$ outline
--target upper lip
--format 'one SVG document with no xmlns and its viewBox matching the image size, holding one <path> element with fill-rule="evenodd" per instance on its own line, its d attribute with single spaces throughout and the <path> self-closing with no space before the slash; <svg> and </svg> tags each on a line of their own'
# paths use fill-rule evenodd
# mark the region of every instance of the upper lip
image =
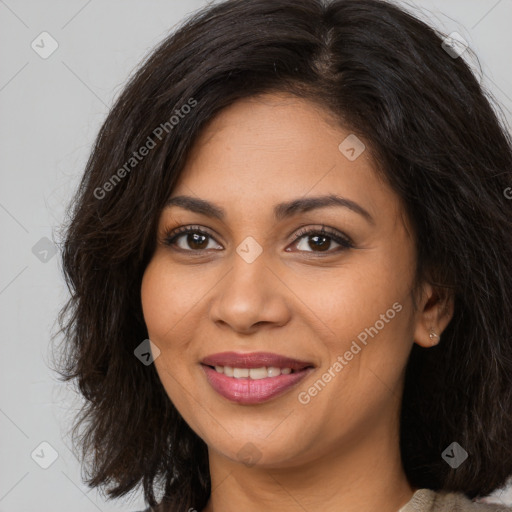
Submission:
<svg viewBox="0 0 512 512">
<path fill-rule="evenodd" d="M 206 357 L 201 361 L 202 364 L 210 366 L 227 366 L 237 368 L 248 368 L 246 369 L 265 367 L 290 368 L 297 371 L 301 370 L 305 368 L 314 366 L 312 363 L 291 358 L 282 355 L 266 352 L 243 353 L 229 352 L 224 352 L 213 354 Z"/>
</svg>

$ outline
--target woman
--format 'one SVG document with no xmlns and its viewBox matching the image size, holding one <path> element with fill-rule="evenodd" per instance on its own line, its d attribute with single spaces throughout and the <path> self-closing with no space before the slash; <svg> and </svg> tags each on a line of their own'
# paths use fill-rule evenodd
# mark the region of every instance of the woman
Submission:
<svg viewBox="0 0 512 512">
<path fill-rule="evenodd" d="M 227 511 L 364 510 L 512 510 L 473 502 L 505 484 L 512 471 L 512 201 L 512 143 L 461 54 L 464 48 L 393 5 L 376 0 L 229 0 L 198 13 L 152 53 L 128 84 L 101 129 L 72 208 L 64 242 L 63 267 L 72 297 L 60 315 L 66 343 L 60 372 L 65 380 L 76 379 L 87 402 L 75 427 L 76 441 L 89 461 L 89 486 L 108 488 L 110 498 L 121 497 L 141 483 L 151 510 Z"/>
</svg>

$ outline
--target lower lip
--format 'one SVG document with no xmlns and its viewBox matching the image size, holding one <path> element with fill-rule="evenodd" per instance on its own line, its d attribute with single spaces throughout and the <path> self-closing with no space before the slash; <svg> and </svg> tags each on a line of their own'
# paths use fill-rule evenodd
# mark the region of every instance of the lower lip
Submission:
<svg viewBox="0 0 512 512">
<path fill-rule="evenodd" d="M 215 391 L 227 399 L 240 404 L 258 404 L 280 395 L 295 385 L 313 370 L 313 368 L 305 369 L 295 373 L 285 374 L 275 377 L 269 377 L 261 379 L 255 379 L 243 378 L 239 379 L 222 374 L 210 367 L 203 364 L 201 364 L 209 383 Z"/>
</svg>

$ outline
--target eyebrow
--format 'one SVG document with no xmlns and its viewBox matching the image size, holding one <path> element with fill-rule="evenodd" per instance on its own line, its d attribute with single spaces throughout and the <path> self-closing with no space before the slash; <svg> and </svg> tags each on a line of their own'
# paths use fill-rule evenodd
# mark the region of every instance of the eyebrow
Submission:
<svg viewBox="0 0 512 512">
<path fill-rule="evenodd" d="M 278 204 L 274 207 L 274 219 L 278 221 L 291 217 L 299 213 L 307 212 L 316 209 L 336 206 L 346 208 L 364 217 L 370 224 L 375 225 L 375 221 L 368 211 L 357 203 L 349 199 L 331 194 L 315 197 L 301 198 Z M 225 219 L 226 215 L 225 211 L 220 207 L 206 200 L 190 196 L 183 195 L 170 198 L 166 203 L 166 207 L 174 206 L 178 206 L 193 212 L 221 220 Z"/>
</svg>

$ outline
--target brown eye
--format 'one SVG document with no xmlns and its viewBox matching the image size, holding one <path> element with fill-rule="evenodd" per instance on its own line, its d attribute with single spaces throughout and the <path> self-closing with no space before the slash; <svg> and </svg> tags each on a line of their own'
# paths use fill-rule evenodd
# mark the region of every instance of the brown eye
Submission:
<svg viewBox="0 0 512 512">
<path fill-rule="evenodd" d="M 195 233 L 189 233 L 184 235 L 185 243 L 189 247 L 193 249 L 206 249 L 208 244 L 208 236 L 203 234 Z"/>
<path fill-rule="evenodd" d="M 295 237 L 294 244 L 298 250 L 308 252 L 315 252 L 319 253 L 324 252 L 330 253 L 353 248 L 354 246 L 350 239 L 345 235 L 322 228 L 321 230 L 301 230 Z M 333 248 L 336 250 L 332 250 L 332 243 L 338 244 L 338 248 Z"/>
<path fill-rule="evenodd" d="M 329 236 L 312 235 L 306 238 L 310 238 L 306 242 L 310 248 L 314 250 L 318 249 L 320 251 L 324 251 L 328 250 L 331 244 L 332 240 Z M 299 249 L 304 250 L 304 248 L 299 247 Z M 299 245 L 302 244 L 302 240 Z"/>
<path fill-rule="evenodd" d="M 216 247 L 208 247 L 209 243 L 214 240 L 210 234 L 196 227 L 185 227 L 166 235 L 164 242 L 166 245 L 175 246 L 180 250 L 192 252 L 200 251 L 210 249 Z"/>
</svg>

